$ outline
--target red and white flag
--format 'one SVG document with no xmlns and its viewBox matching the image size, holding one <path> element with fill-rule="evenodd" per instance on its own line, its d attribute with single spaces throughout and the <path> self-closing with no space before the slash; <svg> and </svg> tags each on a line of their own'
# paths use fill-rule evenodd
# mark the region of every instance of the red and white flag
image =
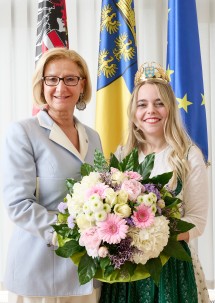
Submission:
<svg viewBox="0 0 215 303">
<path fill-rule="evenodd" d="M 35 64 L 44 52 L 51 48 L 58 47 L 69 47 L 68 37 L 67 22 L 66 5 L 65 0 L 38 0 L 38 11 L 37 30 L 36 51 Z M 35 115 L 40 109 L 33 107 L 33 115 Z"/>
<path fill-rule="evenodd" d="M 37 29 L 36 52 L 36 57 L 35 61 L 37 61 L 45 51 L 51 48 L 56 47 L 68 47 L 68 37 L 67 24 L 66 9 L 66 5 L 65 0 L 38 0 L 38 14 Z"/>
</svg>

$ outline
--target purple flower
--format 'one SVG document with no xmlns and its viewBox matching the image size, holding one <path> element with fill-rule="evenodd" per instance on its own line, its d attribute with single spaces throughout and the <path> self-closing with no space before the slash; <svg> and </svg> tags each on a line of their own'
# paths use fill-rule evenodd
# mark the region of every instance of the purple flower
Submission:
<svg viewBox="0 0 215 303">
<path fill-rule="evenodd" d="M 125 262 L 130 260 L 132 255 L 133 249 L 131 246 L 132 239 L 129 237 L 128 237 L 120 241 L 118 248 L 117 246 L 117 253 L 114 255 L 110 255 L 110 260 L 111 260 L 113 264 L 115 269 L 117 268 L 119 269 Z"/>
<path fill-rule="evenodd" d="M 74 221 L 74 217 L 73 216 L 69 216 L 67 220 L 68 226 L 69 228 L 73 229 L 75 224 Z"/>
<path fill-rule="evenodd" d="M 65 214 L 65 210 L 69 207 L 67 207 L 67 203 L 63 202 L 60 202 L 58 206 L 59 213 L 60 212 L 64 214 Z"/>
<path fill-rule="evenodd" d="M 150 184 L 144 184 L 145 190 L 146 191 L 149 193 L 152 192 L 156 195 L 158 200 L 161 199 L 160 193 L 156 186 L 157 185 L 152 184 L 148 183 Z"/>
</svg>

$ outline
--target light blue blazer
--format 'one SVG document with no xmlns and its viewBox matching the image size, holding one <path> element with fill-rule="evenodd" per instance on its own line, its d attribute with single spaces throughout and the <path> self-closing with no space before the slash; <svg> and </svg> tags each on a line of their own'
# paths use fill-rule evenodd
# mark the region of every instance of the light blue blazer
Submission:
<svg viewBox="0 0 215 303">
<path fill-rule="evenodd" d="M 67 192 L 65 182 L 66 178 L 80 179 L 80 167 L 83 162 L 93 163 L 95 149 L 101 150 L 100 138 L 94 130 L 82 124 L 76 119 L 76 125 L 79 133 L 80 149 L 80 154 L 58 126 L 44 110 L 35 117 L 11 124 L 6 137 L 3 153 L 3 171 L 4 175 L 3 198 L 10 218 L 16 225 L 9 245 L 6 272 L 4 282 L 6 288 L 12 292 L 25 296 L 64 296 L 88 294 L 92 292 L 92 281 L 80 287 L 77 274 L 77 268 L 70 260 L 57 256 L 53 250 L 47 246 L 52 240 L 52 229 L 50 225 L 56 222 L 56 212 L 58 204 L 62 201 Z"/>
</svg>

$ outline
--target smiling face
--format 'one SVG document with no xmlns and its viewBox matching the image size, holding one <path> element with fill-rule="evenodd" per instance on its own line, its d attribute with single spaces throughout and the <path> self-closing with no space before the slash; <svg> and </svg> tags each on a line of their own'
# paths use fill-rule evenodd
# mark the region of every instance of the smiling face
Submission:
<svg viewBox="0 0 215 303">
<path fill-rule="evenodd" d="M 47 86 L 44 82 L 43 84 L 44 96 L 49 108 L 49 112 L 68 112 L 68 114 L 73 114 L 75 106 L 78 100 L 81 92 L 82 94 L 84 90 L 85 79 L 79 81 L 76 86 L 66 86 L 62 80 L 59 82 L 57 86 Z M 55 59 L 55 60 L 48 62 L 44 70 L 44 77 L 49 76 L 56 76 L 62 78 L 66 76 L 76 76 L 81 77 L 80 70 L 76 63 L 69 59 Z"/>
<path fill-rule="evenodd" d="M 156 138 L 164 138 L 164 127 L 168 114 L 168 112 L 163 103 L 159 94 L 158 88 L 153 84 L 145 83 L 147 84 L 142 85 L 139 90 L 137 96 L 136 106 L 135 123 L 138 128 L 142 130 L 143 133 L 146 140 L 152 140 Z"/>
</svg>

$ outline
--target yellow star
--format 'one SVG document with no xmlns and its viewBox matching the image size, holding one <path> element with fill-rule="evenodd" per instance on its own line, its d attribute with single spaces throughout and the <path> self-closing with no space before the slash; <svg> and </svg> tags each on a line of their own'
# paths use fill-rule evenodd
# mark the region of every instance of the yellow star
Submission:
<svg viewBox="0 0 215 303">
<path fill-rule="evenodd" d="M 202 101 L 201 105 L 205 105 L 205 97 L 202 93 L 201 95 L 202 97 Z"/>
<path fill-rule="evenodd" d="M 182 99 L 180 98 L 176 98 L 179 104 L 178 105 L 179 110 L 181 108 L 183 108 L 187 113 L 187 107 L 192 104 L 193 104 L 193 103 L 187 100 L 187 95 L 186 93 Z"/>
<path fill-rule="evenodd" d="M 174 70 L 170 70 L 170 66 L 168 64 L 168 67 L 166 71 L 166 73 L 170 79 L 171 82 L 171 74 L 175 73 L 174 72 Z"/>
</svg>

